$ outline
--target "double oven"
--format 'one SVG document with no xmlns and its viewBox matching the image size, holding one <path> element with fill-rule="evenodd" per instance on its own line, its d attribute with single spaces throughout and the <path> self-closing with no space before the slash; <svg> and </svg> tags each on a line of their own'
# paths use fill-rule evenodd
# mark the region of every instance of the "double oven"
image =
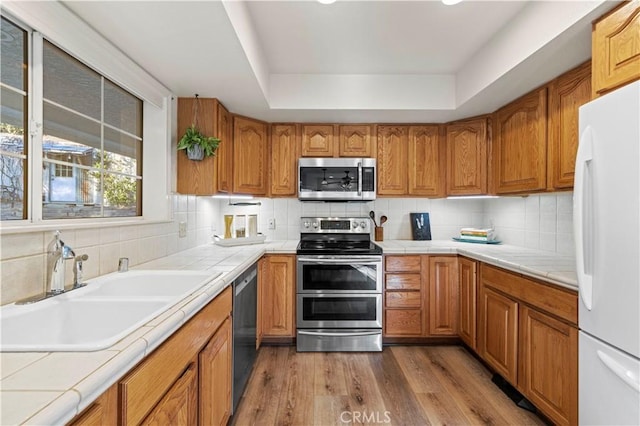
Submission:
<svg viewBox="0 0 640 426">
<path fill-rule="evenodd" d="M 301 240 L 297 250 L 297 351 L 382 351 L 382 249 L 370 240 L 371 223 L 369 218 L 301 218 Z"/>
</svg>

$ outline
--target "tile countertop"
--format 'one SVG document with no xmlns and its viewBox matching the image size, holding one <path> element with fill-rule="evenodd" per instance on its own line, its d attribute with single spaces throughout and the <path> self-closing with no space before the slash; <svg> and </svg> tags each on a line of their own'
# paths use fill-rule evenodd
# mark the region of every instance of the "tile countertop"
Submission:
<svg viewBox="0 0 640 426">
<path fill-rule="evenodd" d="M 0 353 L 0 424 L 64 424 L 88 406 L 101 394 L 156 348 L 182 325 L 224 289 L 240 274 L 266 253 L 296 254 L 297 241 L 275 241 L 256 245 L 229 247 L 205 245 L 139 265 L 132 269 L 156 269 L 211 270 L 212 275 L 222 272 L 219 276 L 162 314 L 111 347 L 101 351 L 87 352 Z M 459 254 L 577 291 L 573 257 L 507 245 L 484 245 L 442 240 L 434 241 L 391 240 L 378 243 L 386 254 Z"/>
</svg>

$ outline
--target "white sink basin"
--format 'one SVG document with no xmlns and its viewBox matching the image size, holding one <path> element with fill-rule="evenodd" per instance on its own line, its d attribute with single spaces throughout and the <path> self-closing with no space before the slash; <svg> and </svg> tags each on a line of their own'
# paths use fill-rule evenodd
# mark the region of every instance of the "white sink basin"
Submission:
<svg viewBox="0 0 640 426">
<path fill-rule="evenodd" d="M 220 272 L 189 271 L 171 270 L 135 270 L 124 273 L 115 273 L 103 276 L 90 281 L 86 287 L 78 290 L 92 297 L 114 296 L 119 297 L 140 297 L 144 296 L 165 297 L 173 297 L 181 299 L 192 293 L 197 289 L 218 276 Z"/>
<path fill-rule="evenodd" d="M 1 332 L 0 350 L 9 352 L 76 351 L 93 351 L 107 348 L 160 314 L 219 275 L 220 273 L 188 271 L 131 271 L 124 273 L 111 274 L 91 280 L 86 287 L 28 305 L 8 305 L 0 309 Z"/>
</svg>

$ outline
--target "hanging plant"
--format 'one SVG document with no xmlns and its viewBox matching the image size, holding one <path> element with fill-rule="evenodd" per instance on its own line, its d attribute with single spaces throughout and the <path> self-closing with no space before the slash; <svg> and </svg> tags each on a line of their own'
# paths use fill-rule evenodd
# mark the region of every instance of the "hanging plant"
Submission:
<svg viewBox="0 0 640 426">
<path fill-rule="evenodd" d="M 197 126 L 197 117 L 199 100 L 197 93 L 195 96 L 196 100 L 194 105 L 193 124 L 187 128 L 185 133 L 177 144 L 177 150 L 185 150 L 189 159 L 199 161 L 205 157 L 214 156 L 221 141 L 220 138 L 204 136 L 199 130 Z"/>
</svg>

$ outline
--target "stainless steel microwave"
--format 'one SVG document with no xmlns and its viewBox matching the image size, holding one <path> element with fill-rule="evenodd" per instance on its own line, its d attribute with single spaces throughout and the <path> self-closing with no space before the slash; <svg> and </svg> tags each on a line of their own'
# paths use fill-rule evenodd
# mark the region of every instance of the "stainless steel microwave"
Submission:
<svg viewBox="0 0 640 426">
<path fill-rule="evenodd" d="M 299 185 L 298 189 L 299 199 L 309 201 L 368 201 L 376 199 L 376 160 L 372 158 L 299 158 L 298 177 Z"/>
</svg>

